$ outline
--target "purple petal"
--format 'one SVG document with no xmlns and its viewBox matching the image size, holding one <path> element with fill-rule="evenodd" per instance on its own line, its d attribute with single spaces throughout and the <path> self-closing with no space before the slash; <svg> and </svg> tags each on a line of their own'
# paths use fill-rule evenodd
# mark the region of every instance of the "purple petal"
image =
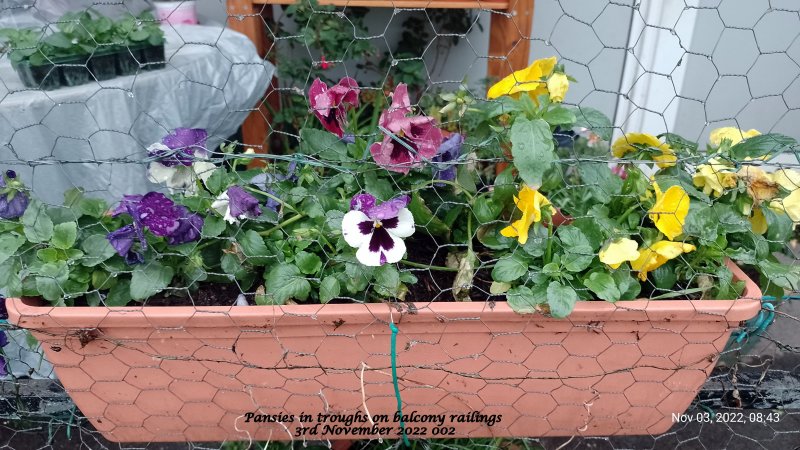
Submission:
<svg viewBox="0 0 800 450">
<path fill-rule="evenodd" d="M 29 203 L 29 198 L 27 194 L 23 192 L 15 191 L 12 200 L 8 200 L 10 194 L 0 195 L 0 218 L 5 219 L 15 219 L 21 217 L 27 208 Z"/>
<path fill-rule="evenodd" d="M 456 159 L 460 156 L 463 143 L 463 136 L 458 133 L 454 133 L 442 142 L 437 152 L 437 158 L 440 158 L 439 162 L 448 162 Z"/>
<path fill-rule="evenodd" d="M 154 235 L 164 237 L 171 235 L 179 226 L 178 219 L 182 216 L 181 211 L 173 202 L 163 194 L 155 192 L 150 192 L 142 197 L 136 212 L 142 224 L 148 228 Z"/>
<path fill-rule="evenodd" d="M 363 221 L 359 223 L 358 224 L 358 228 L 360 233 L 366 236 L 370 234 L 374 231 L 374 222 L 370 220 L 371 221 Z"/>
<path fill-rule="evenodd" d="M 355 195 L 351 200 L 350 210 L 355 210 L 365 212 L 370 209 L 374 207 L 376 201 L 375 197 L 366 193 Z"/>
<path fill-rule="evenodd" d="M 239 186 L 231 186 L 226 190 L 229 201 L 229 207 L 231 216 L 238 218 L 248 217 L 252 218 L 260 216 L 262 212 L 259 206 L 259 201 L 253 196 Z"/>
<path fill-rule="evenodd" d="M 187 128 L 181 127 L 175 129 L 172 133 L 166 136 L 161 140 L 163 144 L 172 149 L 190 149 L 194 152 L 196 150 L 205 151 L 205 146 L 208 135 L 205 129 L 197 128 Z"/>
<path fill-rule="evenodd" d="M 107 234 L 107 239 L 111 245 L 119 255 L 125 257 L 131 249 L 137 234 L 133 225 L 127 225 Z"/>
<path fill-rule="evenodd" d="M 0 295 L 0 319 L 4 320 L 8 319 L 8 315 L 5 301 L 6 299 L 4 296 Z"/>
<path fill-rule="evenodd" d="M 378 228 L 375 228 L 369 243 L 369 251 L 375 253 L 382 250 L 391 250 L 394 246 L 394 242 L 392 238 L 389 234 L 387 230 L 382 227 Z M 385 260 L 381 260 L 381 264 L 385 264 Z"/>
<path fill-rule="evenodd" d="M 396 218 L 402 209 L 406 207 L 410 202 L 410 197 L 407 195 L 403 195 L 387 201 L 379 205 L 364 211 L 365 214 L 372 219 L 378 220 L 382 220 Z"/>
<path fill-rule="evenodd" d="M 189 214 L 189 211 L 183 207 L 179 207 L 183 211 L 183 216 L 179 220 L 179 226 L 177 230 L 167 237 L 167 241 L 169 245 L 178 245 L 199 240 L 201 236 L 201 232 L 204 222 L 202 217 L 197 214 Z"/>
<path fill-rule="evenodd" d="M 116 217 L 121 214 L 128 214 L 133 216 L 135 210 L 138 206 L 142 199 L 143 195 L 124 195 L 122 200 L 119 204 L 112 212 L 112 216 Z"/>
</svg>

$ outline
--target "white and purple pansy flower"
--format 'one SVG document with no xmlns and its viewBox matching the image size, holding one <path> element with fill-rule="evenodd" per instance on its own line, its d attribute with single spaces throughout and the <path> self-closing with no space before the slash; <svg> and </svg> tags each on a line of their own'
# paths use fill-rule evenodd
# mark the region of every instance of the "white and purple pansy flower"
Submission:
<svg viewBox="0 0 800 450">
<path fill-rule="evenodd" d="M 415 230 L 413 215 L 406 207 L 410 201 L 409 196 L 403 195 L 377 205 L 374 196 L 367 194 L 358 194 L 351 201 L 351 209 L 342 219 L 342 230 L 345 241 L 352 247 L 357 248 L 356 257 L 361 263 L 367 266 L 379 266 L 389 263 L 396 263 L 402 259 L 406 251 L 406 247 L 403 239 L 412 235 Z"/>
<path fill-rule="evenodd" d="M 259 201 L 252 195 L 246 192 L 242 187 L 233 185 L 229 187 L 226 191 L 219 195 L 217 199 L 212 203 L 211 208 L 215 210 L 223 217 L 226 222 L 233 224 L 242 219 L 254 218 L 259 217 L 262 213 L 259 205 Z"/>
<path fill-rule="evenodd" d="M 0 218 L 5 219 L 15 219 L 21 217 L 27 208 L 29 203 L 28 193 L 24 192 L 24 187 L 17 179 L 16 173 L 12 170 L 7 170 L 4 175 L 0 176 Z"/>
<path fill-rule="evenodd" d="M 163 138 L 162 142 L 153 144 L 147 148 L 149 157 L 158 159 L 149 164 L 148 171 L 148 177 L 152 182 L 166 185 L 170 192 L 180 191 L 188 195 L 196 195 L 196 179 L 200 179 L 205 183 L 216 168 L 214 164 L 206 160 L 208 153 L 205 147 L 207 136 L 206 130 L 200 129 L 178 128 L 171 134 Z"/>
</svg>

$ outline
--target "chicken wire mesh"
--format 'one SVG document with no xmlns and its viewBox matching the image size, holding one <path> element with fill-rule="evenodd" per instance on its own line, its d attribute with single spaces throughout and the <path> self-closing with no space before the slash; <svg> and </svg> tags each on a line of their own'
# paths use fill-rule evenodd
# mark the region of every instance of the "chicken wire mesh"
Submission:
<svg viewBox="0 0 800 450">
<path fill-rule="evenodd" d="M 793 2 L 646 2 L 498 1 L 342 2 L 330 7 L 304 0 L 293 5 L 199 3 L 205 25 L 178 24 L 188 2 L 172 4 L 160 26 L 144 2 L 3 2 L 0 11 L 6 48 L 0 70 L 2 83 L 2 289 L 8 297 L 35 296 L 45 300 L 8 303 L 12 325 L 5 325 L 2 444 L 8 448 L 239 448 L 292 445 L 399 446 L 494 448 L 797 448 L 800 444 L 795 250 L 796 132 L 799 13 Z M 127 307 L 113 311 L 92 307 L 81 317 L 62 304 Z M 725 262 L 727 255 L 742 265 L 744 274 Z M 691 305 L 679 312 L 669 298 Z M 696 300 L 739 297 L 737 302 Z M 591 298 L 625 301 L 582 303 Z"/>
</svg>

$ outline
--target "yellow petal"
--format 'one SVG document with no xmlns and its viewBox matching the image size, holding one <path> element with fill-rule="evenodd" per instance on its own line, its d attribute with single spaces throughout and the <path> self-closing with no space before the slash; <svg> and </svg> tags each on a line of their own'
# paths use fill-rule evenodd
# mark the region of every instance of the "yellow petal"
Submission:
<svg viewBox="0 0 800 450">
<path fill-rule="evenodd" d="M 651 248 L 655 253 L 667 260 L 673 259 L 684 253 L 687 253 L 695 250 L 696 248 L 694 245 L 681 242 L 677 242 L 662 240 L 653 244 Z"/>
<path fill-rule="evenodd" d="M 761 208 L 756 206 L 753 210 L 753 215 L 749 218 L 752 228 L 753 232 L 762 235 L 767 231 L 767 224 L 766 219 Z"/>
<path fill-rule="evenodd" d="M 726 188 L 732 188 L 736 186 L 737 182 L 737 178 L 736 174 L 729 171 L 733 168 L 712 158 L 708 164 L 699 165 L 696 172 L 693 177 L 693 182 L 696 187 L 703 188 L 703 192 L 708 196 L 713 192 L 716 197 L 722 196 Z"/>
<path fill-rule="evenodd" d="M 518 195 L 514 197 L 515 204 L 522 213 L 521 218 L 515 221 L 509 226 L 502 229 L 500 234 L 506 237 L 518 237 L 519 244 L 525 244 L 527 241 L 529 229 L 532 224 L 540 222 L 542 218 L 542 208 L 549 207 L 551 214 L 556 212 L 549 200 L 541 193 L 527 186 L 523 186 Z"/>
<path fill-rule="evenodd" d="M 639 272 L 638 277 L 641 281 L 646 281 L 648 272 L 654 270 L 664 264 L 667 260 L 660 259 L 655 251 L 648 248 L 644 248 L 639 250 L 640 257 L 631 262 L 631 269 L 635 271 Z"/>
<path fill-rule="evenodd" d="M 652 209 L 648 212 L 650 218 L 659 230 L 671 240 L 673 240 L 682 233 L 682 228 L 689 210 L 690 204 L 689 196 L 682 187 L 675 185 L 668 188 L 662 195 L 657 189 L 656 194 L 656 202 Z"/>
<path fill-rule="evenodd" d="M 789 192 L 793 192 L 800 188 L 800 172 L 790 169 L 781 169 L 774 172 L 773 175 L 773 180 L 778 184 L 785 190 Z"/>
<path fill-rule="evenodd" d="M 631 262 L 631 266 L 632 270 L 640 272 L 638 276 L 641 281 L 646 281 L 648 273 L 660 267 L 670 260 L 675 258 L 684 253 L 688 253 L 697 249 L 694 245 L 680 242 L 662 240 L 652 244 L 649 248 L 639 248 L 640 256 L 636 261 Z"/>
<path fill-rule="evenodd" d="M 790 194 L 781 200 L 773 200 L 769 206 L 773 209 L 788 214 L 789 218 L 795 223 L 800 223 L 800 189 L 796 189 Z"/>
<path fill-rule="evenodd" d="M 719 147 L 724 139 L 729 140 L 731 146 L 736 145 L 744 139 L 746 139 L 762 134 L 757 130 L 753 129 L 746 131 L 741 130 L 735 127 L 723 127 L 714 130 L 710 133 L 709 142 L 714 147 Z"/>
<path fill-rule="evenodd" d="M 662 154 L 672 153 L 671 149 L 667 144 L 663 143 L 656 137 L 652 135 L 644 133 L 629 133 L 617 139 L 612 145 L 612 151 L 615 157 L 620 158 L 628 153 L 636 150 L 635 144 L 637 145 L 654 148 L 662 150 Z"/>
<path fill-rule="evenodd" d="M 627 238 L 621 238 L 609 242 L 599 251 L 599 258 L 601 262 L 608 264 L 611 268 L 616 269 L 625 261 L 636 261 L 640 256 L 637 242 Z"/>
<path fill-rule="evenodd" d="M 550 97 L 553 102 L 562 102 L 569 88 L 569 81 L 566 75 L 562 73 L 555 73 L 547 80 L 547 88 L 550 94 Z"/>
<path fill-rule="evenodd" d="M 506 95 L 513 95 L 522 92 L 530 92 L 534 99 L 538 96 L 537 92 L 542 93 L 546 92 L 545 81 L 542 80 L 549 76 L 553 71 L 555 67 L 557 59 L 554 57 L 534 61 L 530 66 L 524 69 L 516 71 L 504 78 L 490 88 L 487 94 L 487 99 L 494 99 Z"/>
<path fill-rule="evenodd" d="M 652 158 L 656 163 L 659 168 L 666 168 L 675 166 L 677 161 L 677 157 L 671 149 L 667 151 L 663 151 L 661 155 L 657 155 Z"/>
</svg>

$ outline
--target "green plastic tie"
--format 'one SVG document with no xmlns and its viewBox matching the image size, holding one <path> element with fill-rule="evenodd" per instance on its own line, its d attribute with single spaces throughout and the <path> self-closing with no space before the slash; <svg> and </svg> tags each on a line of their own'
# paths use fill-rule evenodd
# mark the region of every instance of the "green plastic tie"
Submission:
<svg viewBox="0 0 800 450">
<path fill-rule="evenodd" d="M 410 446 L 410 443 L 406 434 L 402 411 L 402 403 L 397 374 L 396 351 L 396 340 L 398 329 L 393 322 L 390 322 L 390 328 L 392 332 L 391 339 L 391 360 L 393 384 L 397 401 L 397 410 L 400 417 L 400 425 L 403 435 L 403 441 L 406 446 Z"/>
</svg>

